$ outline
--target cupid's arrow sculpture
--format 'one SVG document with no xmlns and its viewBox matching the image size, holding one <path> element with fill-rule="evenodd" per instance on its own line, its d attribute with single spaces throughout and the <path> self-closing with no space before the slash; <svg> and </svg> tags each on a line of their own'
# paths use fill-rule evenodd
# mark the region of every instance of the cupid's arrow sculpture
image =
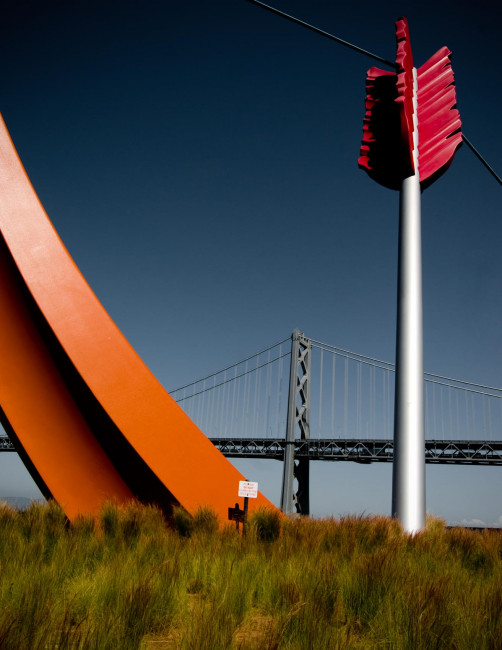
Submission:
<svg viewBox="0 0 502 650">
<path fill-rule="evenodd" d="M 454 79 L 450 61 L 451 52 L 444 46 L 417 70 L 413 65 L 407 20 L 403 18 L 396 22 L 397 53 L 395 73 L 372 67 L 367 74 L 366 113 L 363 126 L 363 136 L 359 164 L 375 181 L 389 188 L 400 190 L 400 208 L 395 408 L 392 514 L 398 518 L 407 532 L 417 532 L 425 527 L 425 483 L 423 365 L 421 238 L 420 192 L 437 179 L 449 166 L 457 148 L 462 144 L 461 124 L 456 105 Z"/>
</svg>

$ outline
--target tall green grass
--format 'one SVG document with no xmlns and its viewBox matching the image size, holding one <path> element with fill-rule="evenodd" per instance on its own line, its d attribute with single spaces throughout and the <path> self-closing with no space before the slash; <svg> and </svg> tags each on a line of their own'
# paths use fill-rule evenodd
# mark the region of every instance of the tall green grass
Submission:
<svg viewBox="0 0 502 650">
<path fill-rule="evenodd" d="M 339 520 L 281 519 L 271 513 L 259 512 L 251 519 L 246 538 L 237 533 L 233 524 L 219 529 L 213 512 L 203 508 L 191 519 L 182 511 L 173 513 L 173 528 L 168 527 L 157 509 L 135 504 L 120 509 L 108 503 L 97 520 L 82 518 L 70 525 L 55 502 L 17 511 L 0 504 L 0 648 L 12 649 L 65 648 L 80 649 L 177 648 L 183 649 L 266 648 L 411 648 L 497 649 L 502 647 L 502 532 L 447 529 L 440 521 L 432 520 L 424 532 L 415 536 L 404 535 L 397 521 L 384 518 L 349 517 Z"/>
</svg>

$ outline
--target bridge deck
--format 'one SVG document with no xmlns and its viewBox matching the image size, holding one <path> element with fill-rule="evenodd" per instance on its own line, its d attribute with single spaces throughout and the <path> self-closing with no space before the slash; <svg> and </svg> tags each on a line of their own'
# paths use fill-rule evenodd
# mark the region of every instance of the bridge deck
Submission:
<svg viewBox="0 0 502 650">
<path fill-rule="evenodd" d="M 295 457 L 300 458 L 308 458 L 312 460 L 337 461 L 350 461 L 362 463 L 393 462 L 393 440 L 327 439 L 310 440 L 295 440 Z M 465 440 L 449 441 L 427 440 L 425 444 L 425 463 L 436 464 L 484 465 L 502 465 L 502 441 L 479 441 Z M 286 443 L 284 439 L 243 438 L 210 438 L 214 445 L 228 458 L 265 458 L 283 460 Z M 6 437 L 0 437 L 0 451 L 15 452 L 14 444 Z"/>
<path fill-rule="evenodd" d="M 309 440 L 295 440 L 295 457 L 329 461 L 353 461 L 361 463 L 393 462 L 393 440 L 373 439 L 369 440 L 353 439 L 311 439 Z M 425 444 L 425 463 L 438 464 L 491 465 L 502 465 L 502 441 L 481 441 L 463 440 L 449 441 L 427 440 Z M 245 439 L 223 438 L 210 438 L 214 445 L 227 457 L 283 459 L 286 443 L 284 439 L 272 439 L 250 438 Z"/>
</svg>

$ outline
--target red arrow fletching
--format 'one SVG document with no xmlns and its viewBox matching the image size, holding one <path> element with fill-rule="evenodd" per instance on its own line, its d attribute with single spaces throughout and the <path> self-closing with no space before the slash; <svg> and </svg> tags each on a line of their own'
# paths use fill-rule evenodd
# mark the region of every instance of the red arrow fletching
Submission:
<svg viewBox="0 0 502 650">
<path fill-rule="evenodd" d="M 413 160 L 413 62 L 407 20 L 403 18 L 396 22 L 397 56 L 396 60 L 398 71 L 394 73 L 374 68 L 368 70 L 366 84 L 365 116 L 363 122 L 363 137 L 358 164 L 377 182 L 392 189 L 399 189 L 403 179 L 416 173 Z M 456 96 L 453 72 L 451 66 L 451 52 L 444 46 L 417 70 L 418 169 L 422 189 L 426 188 L 448 168 L 458 147 L 462 144 L 461 123 L 456 104 Z"/>
<path fill-rule="evenodd" d="M 417 70 L 418 91 L 419 165 L 420 182 L 423 189 L 436 180 L 448 168 L 458 147 L 462 145 L 461 122 L 459 113 L 456 107 L 456 96 L 453 71 L 451 65 L 451 52 L 447 47 L 443 47 L 422 66 Z"/>
<path fill-rule="evenodd" d="M 363 137 L 358 164 L 363 169 L 377 182 L 391 189 L 399 189 L 404 168 L 409 175 L 413 173 L 413 169 L 410 165 L 410 158 L 403 146 L 401 128 L 400 109 L 397 103 L 396 74 L 373 67 L 367 72 L 366 85 L 365 116 L 363 122 Z"/>
<path fill-rule="evenodd" d="M 396 102 L 400 108 L 400 118 L 402 138 L 406 153 L 409 158 L 409 166 L 414 174 L 415 173 L 413 158 L 413 132 L 414 128 L 413 117 L 414 110 L 413 101 L 414 86 L 413 73 L 413 60 L 409 35 L 408 24 L 406 18 L 402 18 L 396 22 L 396 29 L 397 51 L 396 62 L 398 66 L 397 81 L 396 80 L 397 92 Z"/>
</svg>

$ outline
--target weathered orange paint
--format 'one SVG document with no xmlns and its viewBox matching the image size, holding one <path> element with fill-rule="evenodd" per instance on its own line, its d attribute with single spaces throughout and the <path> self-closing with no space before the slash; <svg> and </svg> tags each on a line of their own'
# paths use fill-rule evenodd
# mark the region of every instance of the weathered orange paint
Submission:
<svg viewBox="0 0 502 650">
<path fill-rule="evenodd" d="M 227 508 L 235 504 L 239 481 L 244 478 L 211 443 L 168 394 L 140 359 L 115 325 L 86 282 L 59 238 L 38 199 L 21 164 L 4 123 L 0 119 L 0 230 L 9 253 L 3 252 L 1 283 L 3 320 L 12 322 L 1 336 L 0 353 L 6 355 L 5 364 L 0 365 L 0 404 L 9 424 L 34 467 L 29 468 L 61 504 L 70 518 L 79 512 L 94 512 L 107 499 L 125 500 L 134 495 L 141 500 L 157 502 L 166 509 L 178 502 L 192 514 L 199 505 L 211 505 L 222 521 L 227 519 Z M 260 493 L 257 499 L 250 500 L 250 511 L 262 506 L 275 507 Z"/>
</svg>

